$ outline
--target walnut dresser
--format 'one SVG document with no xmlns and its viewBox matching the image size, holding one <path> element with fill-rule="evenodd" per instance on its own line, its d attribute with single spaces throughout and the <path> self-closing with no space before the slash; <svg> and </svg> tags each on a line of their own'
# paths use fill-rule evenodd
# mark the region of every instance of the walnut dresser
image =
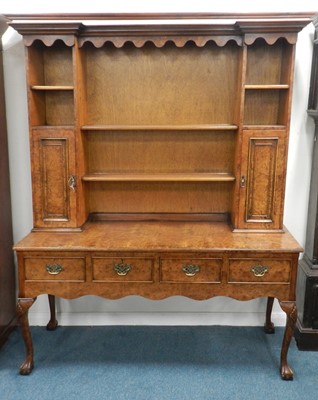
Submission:
<svg viewBox="0 0 318 400">
<path fill-rule="evenodd" d="M 202 300 L 218 296 L 228 296 L 238 300 L 248 300 L 260 297 L 268 297 L 265 332 L 274 332 L 270 311 L 276 297 L 287 316 L 281 354 L 281 377 L 288 380 L 294 377 L 286 359 L 296 320 L 295 289 L 298 259 L 301 248 L 283 226 L 284 193 L 293 78 L 295 46 L 298 32 L 312 20 L 312 14 L 227 14 L 168 14 L 72 15 L 7 15 L 10 25 L 23 36 L 26 51 L 34 220 L 34 230 L 14 247 L 18 258 L 19 280 L 18 314 L 28 354 L 20 369 L 21 374 L 29 374 L 33 367 L 33 345 L 28 322 L 28 311 L 39 294 L 48 294 L 51 313 L 48 329 L 56 329 L 55 296 L 70 299 L 93 294 L 112 300 L 131 295 L 139 295 L 151 299 L 161 299 L 176 295 Z"/>
</svg>

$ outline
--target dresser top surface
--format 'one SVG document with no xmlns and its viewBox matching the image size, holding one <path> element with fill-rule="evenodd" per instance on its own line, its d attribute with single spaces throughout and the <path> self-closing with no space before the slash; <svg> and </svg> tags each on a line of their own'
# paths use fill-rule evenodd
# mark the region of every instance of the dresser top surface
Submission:
<svg viewBox="0 0 318 400">
<path fill-rule="evenodd" d="M 192 222 L 126 221 L 116 221 L 104 222 L 90 222 L 86 224 L 81 232 L 56 232 L 40 231 L 32 232 L 15 245 L 14 249 L 18 251 L 126 251 L 236 251 L 254 251 L 289 252 L 297 253 L 302 251 L 301 247 L 288 231 L 271 233 L 239 232 L 233 232 L 228 224 L 224 222 Z"/>
</svg>

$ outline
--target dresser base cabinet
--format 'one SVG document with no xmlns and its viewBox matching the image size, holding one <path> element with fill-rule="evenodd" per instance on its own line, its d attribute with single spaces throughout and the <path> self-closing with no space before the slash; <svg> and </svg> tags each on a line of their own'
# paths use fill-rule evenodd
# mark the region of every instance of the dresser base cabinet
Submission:
<svg viewBox="0 0 318 400">
<path fill-rule="evenodd" d="M 86 224 L 82 232 L 72 233 L 33 232 L 15 246 L 19 264 L 19 280 L 20 296 L 17 309 L 27 350 L 27 357 L 20 370 L 21 374 L 29 374 L 33 367 L 33 346 L 28 321 L 28 311 L 38 295 L 45 293 L 50 294 L 51 316 L 47 329 L 52 330 L 57 326 L 54 307 L 54 296 L 71 299 L 87 295 L 95 295 L 110 299 L 116 299 L 131 295 L 139 295 L 149 299 L 157 300 L 179 295 L 202 301 L 217 296 L 226 296 L 239 300 L 248 300 L 260 297 L 269 297 L 265 328 L 265 332 L 272 333 L 274 328 L 270 318 L 272 300 L 276 297 L 287 316 L 286 328 L 281 351 L 281 374 L 283 379 L 292 379 L 293 375 L 287 361 L 287 354 L 296 321 L 295 285 L 298 257 L 301 248 L 288 232 L 280 233 L 234 233 L 226 222 L 158 222 L 114 221 L 112 222 L 94 222 Z"/>
</svg>

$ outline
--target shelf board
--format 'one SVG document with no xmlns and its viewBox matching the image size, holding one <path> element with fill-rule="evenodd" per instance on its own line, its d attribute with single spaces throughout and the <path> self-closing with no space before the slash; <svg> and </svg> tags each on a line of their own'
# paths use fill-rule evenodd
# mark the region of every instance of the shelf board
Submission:
<svg viewBox="0 0 318 400">
<path fill-rule="evenodd" d="M 232 174 L 226 173 L 96 173 L 82 176 L 82 180 L 88 182 L 156 182 L 231 182 L 235 180 L 235 178 Z"/>
<path fill-rule="evenodd" d="M 246 90 L 274 90 L 285 89 L 289 89 L 289 85 L 287 84 L 265 84 L 261 85 L 257 84 L 249 84 L 245 85 L 245 87 Z"/>
<path fill-rule="evenodd" d="M 74 125 L 34 125 L 30 127 L 32 128 L 30 129 L 35 130 L 55 130 L 53 131 L 60 130 L 67 130 L 74 129 Z"/>
<path fill-rule="evenodd" d="M 255 125 L 251 125 L 245 124 L 247 125 L 243 125 L 243 129 L 246 130 L 284 130 L 286 129 L 286 125 L 259 125 L 253 124 Z"/>
<path fill-rule="evenodd" d="M 34 85 L 30 87 L 32 90 L 43 91 L 70 91 L 74 90 L 74 86 L 66 85 Z"/>
<path fill-rule="evenodd" d="M 206 130 L 209 131 L 213 130 L 218 131 L 218 130 L 225 131 L 230 131 L 239 129 L 237 125 L 225 124 L 197 124 L 175 125 L 170 124 L 164 125 L 141 125 L 125 124 L 121 125 L 84 125 L 81 129 L 85 131 L 138 131 L 142 130 L 147 131 L 169 131 L 173 130 L 177 131 L 194 130 L 202 131 Z"/>
</svg>

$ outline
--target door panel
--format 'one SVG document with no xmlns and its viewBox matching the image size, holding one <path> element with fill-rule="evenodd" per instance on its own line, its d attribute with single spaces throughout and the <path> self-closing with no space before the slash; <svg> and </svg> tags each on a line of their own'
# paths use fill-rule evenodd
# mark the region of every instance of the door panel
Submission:
<svg viewBox="0 0 318 400">
<path fill-rule="evenodd" d="M 248 131 L 243 131 L 242 159 L 239 219 L 239 228 L 260 229 L 282 229 L 282 215 L 284 195 L 285 179 L 284 169 L 286 161 L 285 152 L 285 131 L 279 130 L 258 130 Z"/>
<path fill-rule="evenodd" d="M 75 187 L 72 188 L 72 179 L 75 179 L 75 170 L 74 133 L 72 129 L 33 129 L 33 155 L 32 159 L 33 177 L 34 219 L 34 223 L 35 227 L 76 227 L 76 194 Z M 75 181 L 73 181 L 73 186 L 75 185 Z"/>
</svg>

